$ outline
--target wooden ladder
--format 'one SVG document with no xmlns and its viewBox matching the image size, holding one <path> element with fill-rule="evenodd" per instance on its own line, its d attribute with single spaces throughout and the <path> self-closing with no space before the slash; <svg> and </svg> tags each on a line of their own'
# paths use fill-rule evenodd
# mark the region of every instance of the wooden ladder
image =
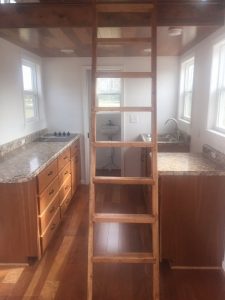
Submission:
<svg viewBox="0 0 225 300">
<path fill-rule="evenodd" d="M 157 161 L 157 122 L 156 117 L 157 113 L 156 106 L 156 8 L 156 0 L 148 4 L 145 3 L 131 4 L 118 3 L 98 4 L 93 0 L 93 10 L 94 22 L 92 40 L 92 89 L 91 94 L 92 98 L 91 113 L 90 157 L 91 161 L 90 174 L 89 224 L 88 249 L 88 276 L 87 299 L 92 300 L 93 294 L 93 265 L 97 263 L 149 263 L 153 265 L 152 268 L 153 272 L 152 295 L 152 300 L 159 300 L 159 236 L 158 213 L 158 184 Z M 94 255 L 93 245 L 94 241 L 94 224 L 99 222 L 152 224 L 152 253 L 125 253 L 118 255 L 112 255 L 100 256 Z M 119 214 L 95 213 L 95 184 L 143 185 L 151 186 L 149 200 L 152 205 L 152 214 Z M 112 112 L 112 111 L 123 112 L 151 112 L 151 142 L 143 142 L 135 141 L 131 142 L 119 141 L 96 141 L 96 114 L 103 111 Z M 112 147 L 147 147 L 151 149 L 151 177 L 118 177 L 96 176 L 96 148 L 110 148 Z M 98 107 L 96 104 L 96 84 L 97 78 L 151 78 L 151 106 L 147 107 Z M 102 43 L 106 44 L 131 43 L 145 42 L 147 41 L 151 43 L 151 72 L 115 72 L 97 71 L 97 45 Z M 147 38 L 98 38 L 98 16 L 103 13 L 149 13 L 149 26 L 151 29 L 151 37 Z"/>
</svg>

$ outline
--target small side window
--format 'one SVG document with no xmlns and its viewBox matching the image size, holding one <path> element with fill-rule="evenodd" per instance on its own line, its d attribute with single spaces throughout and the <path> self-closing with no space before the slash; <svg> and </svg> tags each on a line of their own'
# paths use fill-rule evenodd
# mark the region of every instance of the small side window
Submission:
<svg viewBox="0 0 225 300">
<path fill-rule="evenodd" d="M 180 85 L 179 106 L 179 118 L 184 120 L 190 123 L 191 119 L 192 101 L 193 93 L 193 89 L 194 69 L 194 57 L 193 57 L 181 63 L 181 70 Z"/>
<path fill-rule="evenodd" d="M 211 124 L 209 124 L 210 129 L 217 131 L 224 134 L 225 132 L 225 39 L 215 45 L 213 49 L 213 59 L 211 79 L 210 102 L 210 108 L 209 123 L 211 119 Z"/>
<path fill-rule="evenodd" d="M 38 119 L 38 101 L 37 80 L 37 65 L 32 62 L 23 60 L 22 65 L 23 86 L 24 111 L 25 117 L 25 121 L 28 122 L 34 121 Z"/>
<path fill-rule="evenodd" d="M 119 78 L 98 78 L 97 81 L 97 96 L 98 106 L 101 107 L 117 107 L 121 106 L 121 79 Z"/>
</svg>

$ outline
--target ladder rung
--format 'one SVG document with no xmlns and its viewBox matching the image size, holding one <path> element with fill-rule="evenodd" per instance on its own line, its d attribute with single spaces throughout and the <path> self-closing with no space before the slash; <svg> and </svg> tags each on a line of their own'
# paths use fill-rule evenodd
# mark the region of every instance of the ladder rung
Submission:
<svg viewBox="0 0 225 300">
<path fill-rule="evenodd" d="M 114 3 L 110 4 L 97 4 L 97 12 L 106 13 L 146 13 L 151 12 L 154 7 L 154 5 L 152 4 L 135 4 Z"/>
<path fill-rule="evenodd" d="M 153 108 L 151 107 L 96 107 L 95 110 L 95 112 L 108 112 L 112 111 L 115 112 L 152 112 L 153 110 Z"/>
<path fill-rule="evenodd" d="M 93 217 L 93 221 L 97 223 L 101 222 L 104 223 L 130 223 L 147 224 L 151 224 L 155 222 L 155 218 L 153 215 L 145 214 L 120 214 L 102 213 L 95 213 Z"/>
<path fill-rule="evenodd" d="M 151 78 L 152 76 L 152 72 L 117 72 L 99 71 L 97 72 L 96 73 L 96 78 Z"/>
<path fill-rule="evenodd" d="M 114 148 L 127 147 L 144 148 L 148 147 L 149 148 L 153 147 L 153 146 L 152 142 L 147 142 L 137 141 L 133 142 L 113 141 L 98 141 L 93 143 L 93 145 L 97 148 L 109 148 L 116 147 Z"/>
<path fill-rule="evenodd" d="M 108 255 L 102 256 L 104 255 L 94 256 L 93 258 L 93 262 L 96 263 L 156 263 L 156 259 L 153 257 L 152 253 L 122 253 L 124 254 L 116 255 Z"/>
<path fill-rule="evenodd" d="M 153 179 L 148 177 L 120 177 L 102 176 L 96 176 L 93 178 L 93 182 L 95 183 L 102 184 L 111 184 L 128 185 L 153 185 L 154 183 Z"/>
<path fill-rule="evenodd" d="M 149 43 L 151 42 L 151 38 L 138 38 L 134 37 L 132 38 L 97 38 L 97 43 L 101 44 L 105 44 L 109 45 L 110 44 L 114 44 L 119 45 L 119 44 L 136 43 Z"/>
</svg>

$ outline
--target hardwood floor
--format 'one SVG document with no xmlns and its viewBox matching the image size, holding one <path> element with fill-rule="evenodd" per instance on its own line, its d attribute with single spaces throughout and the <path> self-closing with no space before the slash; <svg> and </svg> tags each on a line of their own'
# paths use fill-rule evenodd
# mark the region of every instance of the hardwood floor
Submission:
<svg viewBox="0 0 225 300">
<path fill-rule="evenodd" d="M 22 299 L 29 300 L 43 299 L 72 300 L 86 300 L 87 254 L 87 232 L 88 210 L 88 189 L 82 185 L 66 214 L 62 224 L 52 242 L 41 261 L 35 262 L 30 267 L 0 266 L 0 300 L 18 300 Z M 151 292 L 151 268 L 147 265 L 122 265 L 104 264 L 95 266 L 94 300 L 149 300 Z M 225 277 L 223 272 L 214 270 L 207 271 L 191 270 L 187 271 L 181 270 L 171 270 L 164 262 L 161 266 L 161 300 L 225 300 Z M 99 253 L 123 251 L 144 251 L 151 248 L 149 235 L 150 229 L 139 225 L 131 225 L 101 224 L 96 229 L 95 251 Z M 146 211 L 145 204 L 141 200 L 141 189 L 134 187 L 102 186 L 97 189 L 97 211 L 129 212 L 133 213 L 137 211 L 141 213 Z"/>
</svg>

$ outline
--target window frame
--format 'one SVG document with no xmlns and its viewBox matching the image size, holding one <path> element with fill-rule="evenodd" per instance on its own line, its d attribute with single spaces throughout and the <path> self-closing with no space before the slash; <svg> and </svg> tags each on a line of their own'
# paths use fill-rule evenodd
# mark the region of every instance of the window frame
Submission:
<svg viewBox="0 0 225 300">
<path fill-rule="evenodd" d="M 195 62 L 195 58 L 196 57 L 192 56 L 188 58 L 187 58 L 181 62 L 180 73 L 180 79 L 179 98 L 179 106 L 178 110 L 179 114 L 179 119 L 189 124 L 191 123 L 192 113 L 193 93 L 194 82 Z M 186 100 L 185 99 L 187 95 L 192 95 L 190 96 L 191 100 L 191 104 L 190 111 L 191 109 L 190 117 L 185 114 L 185 109 L 186 103 L 185 105 Z M 190 76 L 189 72 L 188 72 L 190 67 L 192 67 L 193 65 L 193 69 L 192 82 L 191 88 L 187 89 L 186 88 L 188 77 Z"/>
<path fill-rule="evenodd" d="M 119 79 L 120 81 L 120 91 L 118 93 L 114 92 L 106 92 L 98 93 L 97 86 L 96 84 L 96 94 L 97 106 L 100 107 L 121 107 L 123 104 L 123 82 L 122 78 L 114 78 L 108 77 L 106 78 L 113 79 Z M 109 105 L 111 106 L 105 106 L 107 105 L 101 106 L 99 104 L 98 95 L 120 95 L 120 101 L 119 106 Z M 107 79 L 105 78 L 97 78 L 101 80 L 102 79 Z"/>
<path fill-rule="evenodd" d="M 218 123 L 219 115 L 219 110 L 221 98 L 221 94 L 224 94 L 224 102 L 225 100 L 225 37 L 222 38 L 222 39 L 213 45 L 212 64 L 211 76 L 210 95 L 210 100 L 208 120 L 208 124 L 209 130 L 211 130 L 217 133 L 225 135 L 225 127 L 220 127 Z M 225 117 L 225 110 L 224 112 L 224 119 Z M 221 76 L 221 72 L 222 70 L 222 74 Z"/>
<path fill-rule="evenodd" d="M 38 81 L 38 75 L 37 73 L 39 65 L 33 61 L 32 60 L 24 59 L 23 57 L 21 66 L 22 74 L 22 83 L 23 95 L 23 99 L 24 115 L 25 123 L 31 123 L 36 121 L 39 120 L 39 101 L 38 84 L 37 79 Z M 23 69 L 22 71 L 23 66 L 27 66 L 27 67 L 31 68 L 32 74 L 32 83 L 33 89 L 31 90 L 25 90 L 24 88 L 23 73 Z M 34 109 L 33 110 L 34 116 L 29 118 L 26 115 L 26 105 L 25 100 L 26 96 L 31 96 L 33 100 Z"/>
</svg>

